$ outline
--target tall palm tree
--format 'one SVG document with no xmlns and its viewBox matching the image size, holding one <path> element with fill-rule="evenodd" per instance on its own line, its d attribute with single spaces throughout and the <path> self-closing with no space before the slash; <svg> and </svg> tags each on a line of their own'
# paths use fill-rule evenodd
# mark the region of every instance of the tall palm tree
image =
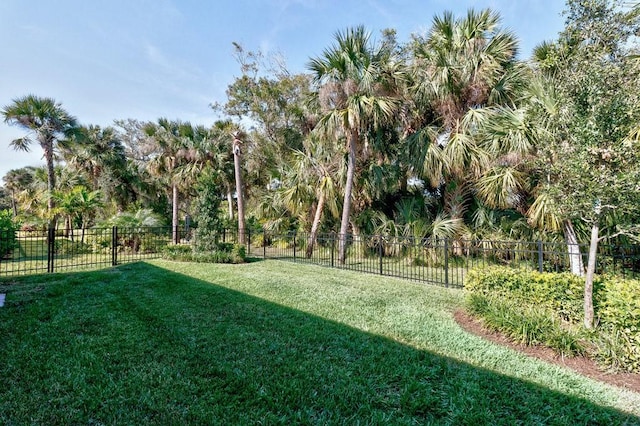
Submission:
<svg viewBox="0 0 640 426">
<path fill-rule="evenodd" d="M 339 238 L 339 261 L 344 264 L 346 257 L 346 244 L 351 212 L 352 198 L 358 153 L 366 157 L 369 153 L 369 147 L 366 141 L 367 131 L 391 119 L 399 106 L 398 98 L 393 96 L 395 89 L 387 71 L 389 65 L 394 63 L 393 55 L 387 45 L 373 46 L 370 36 L 361 25 L 335 34 L 335 44 L 325 50 L 321 56 L 311 60 L 308 66 L 319 89 L 318 94 L 324 113 L 318 124 L 320 128 L 337 138 L 345 137 L 347 152 L 347 173 L 344 188 L 344 198 Z"/>
<path fill-rule="evenodd" d="M 157 124 L 153 123 L 148 123 L 144 128 L 145 133 L 154 140 L 157 145 L 158 151 L 157 155 L 149 162 L 148 169 L 156 176 L 165 180 L 171 186 L 172 214 L 172 237 L 174 244 L 179 242 L 178 222 L 179 204 L 179 188 L 180 180 L 177 172 L 181 162 L 181 153 L 185 146 L 185 140 L 193 135 L 193 128 L 189 123 L 177 121 L 171 121 L 164 118 L 160 118 Z"/>
<path fill-rule="evenodd" d="M 52 195 L 55 188 L 54 157 L 54 151 L 60 137 L 69 137 L 77 130 L 77 121 L 61 105 L 51 98 L 44 98 L 33 95 L 28 95 L 23 97 L 14 99 L 12 103 L 6 106 L 2 111 L 5 123 L 18 125 L 33 134 L 37 142 L 43 149 L 47 167 L 48 189 L 48 200 L 47 207 L 50 212 L 54 210 L 54 201 Z M 12 141 L 11 145 L 16 149 L 28 151 L 33 140 L 30 133 L 26 136 Z M 55 215 L 51 220 L 51 225 L 55 227 Z"/>
<path fill-rule="evenodd" d="M 461 217 L 468 207 L 473 196 L 474 181 L 480 177 L 485 169 L 491 165 L 489 153 L 479 145 L 475 132 L 485 115 L 483 109 L 492 106 L 516 106 L 520 100 L 524 82 L 523 74 L 524 68 L 516 62 L 517 44 L 516 36 L 499 28 L 499 15 L 487 9 L 479 12 L 470 10 L 465 17 L 456 19 L 450 11 L 434 18 L 432 28 L 426 38 L 415 37 L 412 45 L 414 60 L 412 64 L 413 74 L 413 103 L 421 114 L 414 118 L 408 133 L 408 142 L 419 145 L 416 168 L 421 170 L 433 187 L 441 187 L 445 210 L 452 218 Z"/>
</svg>

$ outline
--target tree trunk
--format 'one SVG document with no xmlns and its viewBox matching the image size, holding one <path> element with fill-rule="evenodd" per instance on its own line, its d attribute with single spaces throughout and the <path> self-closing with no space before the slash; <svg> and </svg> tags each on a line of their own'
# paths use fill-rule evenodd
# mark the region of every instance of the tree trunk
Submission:
<svg viewBox="0 0 640 426">
<path fill-rule="evenodd" d="M 234 219 L 233 194 L 230 186 L 228 186 L 227 191 L 228 212 L 229 221 Z"/>
<path fill-rule="evenodd" d="M 178 188 L 176 184 L 173 184 L 172 189 L 173 194 L 172 199 L 172 226 L 173 244 L 179 244 L 178 215 Z"/>
<path fill-rule="evenodd" d="M 599 239 L 599 226 L 597 222 L 595 222 L 592 227 L 591 237 L 589 249 L 589 253 L 587 269 L 585 281 L 584 302 L 584 326 L 588 329 L 593 328 L 594 322 L 593 291 L 593 281 L 596 265 L 597 251 Z"/>
<path fill-rule="evenodd" d="M 312 256 L 319 226 L 325 202 L 325 196 L 324 192 L 321 192 L 317 205 L 310 233 L 308 238 L 306 250 L 306 257 L 311 258 Z"/>
<path fill-rule="evenodd" d="M 50 217 L 50 227 L 55 229 L 57 220 L 57 215 L 51 215 L 55 207 L 53 197 L 53 193 L 55 189 L 56 183 L 54 164 L 53 149 L 53 140 L 49 139 L 44 142 L 42 146 L 44 151 L 47 168 L 48 188 L 48 197 L 47 204 L 48 212 L 51 216 Z"/>
<path fill-rule="evenodd" d="M 354 179 L 356 162 L 356 145 L 358 137 L 358 133 L 357 130 L 351 130 L 349 136 L 349 142 L 348 163 L 346 180 L 340 231 L 339 236 L 339 262 L 344 265 L 346 258 L 346 250 L 347 234 L 350 216 L 351 206 L 351 197 Z"/>
<path fill-rule="evenodd" d="M 65 238 L 69 238 L 70 234 L 71 235 L 71 239 L 73 242 L 72 225 L 72 218 L 69 214 L 66 218 L 65 223 L 65 233 L 64 231 Z"/>
<path fill-rule="evenodd" d="M 243 188 L 240 157 L 241 155 L 241 151 L 240 147 L 241 141 L 235 137 L 233 143 L 234 162 L 236 186 L 238 217 L 238 241 L 241 245 L 245 243 L 245 222 L 244 211 Z"/>
<path fill-rule="evenodd" d="M 17 211 L 17 203 L 15 198 L 15 194 L 13 190 L 11 192 L 11 200 L 13 215 L 14 218 L 17 217 L 18 212 Z"/>
<path fill-rule="evenodd" d="M 578 276 L 584 276 L 584 265 L 579 245 L 575 231 L 570 220 L 566 220 L 563 224 L 563 229 L 568 252 L 570 267 L 572 273 Z"/>
</svg>

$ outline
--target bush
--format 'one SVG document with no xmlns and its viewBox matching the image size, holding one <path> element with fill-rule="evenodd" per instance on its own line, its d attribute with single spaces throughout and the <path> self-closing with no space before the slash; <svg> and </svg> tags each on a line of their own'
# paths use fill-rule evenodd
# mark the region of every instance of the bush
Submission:
<svg viewBox="0 0 640 426">
<path fill-rule="evenodd" d="M 88 254 L 92 253 L 92 249 L 91 245 L 83 243 L 80 241 L 73 241 L 66 239 L 55 239 L 55 253 L 58 255 L 73 255 Z"/>
<path fill-rule="evenodd" d="M 612 369 L 640 372 L 640 281 L 607 276 L 598 276 L 594 281 L 594 305 L 597 327 L 592 331 L 578 330 L 583 320 L 584 279 L 567 273 L 540 273 L 529 270 L 519 270 L 497 267 L 482 269 L 475 269 L 468 273 L 465 287 L 468 292 L 467 305 L 471 312 L 483 318 L 487 326 L 505 333 L 515 340 L 530 344 L 542 343 L 565 355 L 586 353 L 590 349 L 590 355 L 604 365 Z"/>
<path fill-rule="evenodd" d="M 494 266 L 483 269 L 474 269 L 469 272 L 465 281 L 465 289 L 476 294 L 492 295 L 517 301 L 523 303 L 547 308 L 555 312 L 564 320 L 574 323 L 582 322 L 583 315 L 583 301 L 584 283 L 583 278 L 569 273 L 541 273 L 529 270 L 515 269 Z M 601 295 L 604 287 L 601 279 L 595 279 L 594 284 L 594 306 L 597 317 L 600 305 L 597 301 L 601 299 Z"/>
<path fill-rule="evenodd" d="M 19 225 L 14 220 L 10 210 L 0 210 L 0 258 L 3 258 L 9 254 L 13 249 L 17 247 L 16 231 L 19 229 Z"/>
<path fill-rule="evenodd" d="M 481 317 L 486 327 L 492 330 L 502 332 L 514 341 L 528 346 L 541 344 L 551 348 L 563 356 L 569 356 L 582 355 L 586 353 L 586 348 L 582 342 L 583 338 L 582 333 L 564 324 L 548 310 L 530 306 L 523 306 L 521 303 L 499 297 L 494 297 L 476 294 L 471 294 L 468 298 L 468 305 L 470 312 Z"/>
<path fill-rule="evenodd" d="M 244 246 L 231 243 L 217 243 L 212 251 L 195 251 L 190 245 L 180 244 L 171 244 L 166 247 L 163 252 L 163 258 L 170 260 L 195 262 L 202 263 L 244 263 L 246 260 L 246 251 Z"/>
</svg>

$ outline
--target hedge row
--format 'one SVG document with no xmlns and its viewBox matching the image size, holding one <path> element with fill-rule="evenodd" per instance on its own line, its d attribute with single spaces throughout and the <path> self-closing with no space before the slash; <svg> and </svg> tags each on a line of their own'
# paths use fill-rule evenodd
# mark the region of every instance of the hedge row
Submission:
<svg viewBox="0 0 640 426">
<path fill-rule="evenodd" d="M 162 254 L 163 258 L 170 260 L 184 261 L 206 263 L 244 263 L 246 260 L 246 248 L 242 245 L 227 243 L 217 243 L 210 251 L 195 251 L 191 245 L 181 244 L 171 244 L 165 247 Z"/>
<path fill-rule="evenodd" d="M 465 287 L 470 294 L 468 300 L 470 308 L 475 312 L 484 316 L 494 316 L 490 323 L 495 323 L 495 309 L 501 310 L 503 316 L 529 318 L 534 314 L 550 315 L 552 320 L 556 325 L 555 330 L 572 328 L 576 330 L 582 325 L 583 315 L 584 279 L 568 273 L 543 273 L 527 270 L 510 269 L 498 266 L 471 270 L 466 278 Z M 596 322 L 596 330 L 588 332 L 582 329 L 581 335 L 585 342 L 585 351 L 609 367 L 621 368 L 625 370 L 640 372 L 640 281 L 624 279 L 610 276 L 597 276 L 594 281 L 594 307 Z M 524 329 L 518 321 L 510 321 L 511 325 L 495 326 L 512 335 L 508 327 Z"/>
</svg>

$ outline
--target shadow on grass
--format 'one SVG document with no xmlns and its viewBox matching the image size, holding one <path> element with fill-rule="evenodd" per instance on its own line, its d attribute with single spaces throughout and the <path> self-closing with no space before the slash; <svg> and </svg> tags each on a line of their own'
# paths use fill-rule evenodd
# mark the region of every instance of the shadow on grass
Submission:
<svg viewBox="0 0 640 426">
<path fill-rule="evenodd" d="M 9 305 L 0 312 L 0 354 L 0 423 L 97 423 L 205 424 L 352 424 L 356 422 L 374 424 L 640 424 L 636 417 L 581 399 L 425 351 L 235 291 L 146 264 L 127 264 L 108 271 L 69 274 L 62 282 L 61 277 L 41 276 L 38 282 L 50 281 L 41 299 Z"/>
</svg>

